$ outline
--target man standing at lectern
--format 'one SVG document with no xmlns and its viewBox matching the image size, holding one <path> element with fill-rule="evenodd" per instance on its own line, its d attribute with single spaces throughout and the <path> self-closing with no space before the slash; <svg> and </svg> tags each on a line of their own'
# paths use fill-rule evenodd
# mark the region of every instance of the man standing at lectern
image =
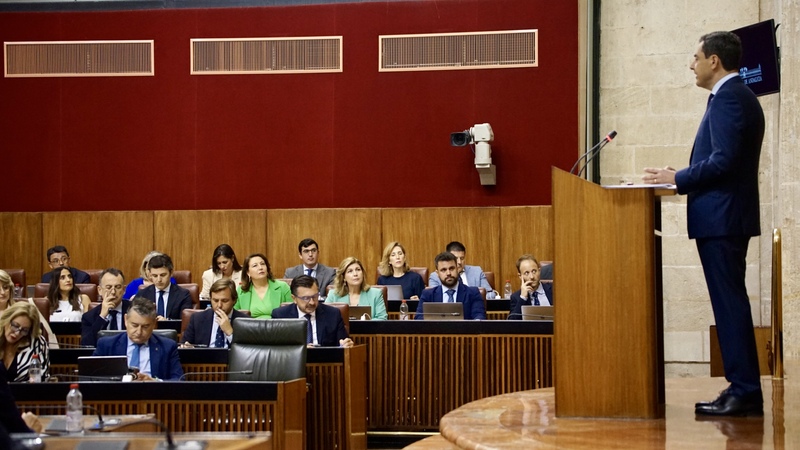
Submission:
<svg viewBox="0 0 800 450">
<path fill-rule="evenodd" d="M 731 32 L 712 32 L 701 37 L 690 66 L 696 77 L 696 85 L 711 91 L 707 108 L 696 135 L 689 166 L 683 170 L 646 168 L 643 181 L 655 184 L 668 183 L 675 184 L 679 194 L 688 194 L 687 205 L 688 236 L 695 240 L 706 280 L 715 318 L 726 378 L 731 385 L 714 401 L 696 403 L 695 413 L 699 415 L 726 416 L 763 415 L 763 401 L 751 310 L 745 283 L 746 255 L 750 237 L 760 235 L 760 220 L 758 182 L 758 166 L 765 124 L 762 109 L 756 97 L 738 75 L 742 47 L 739 38 Z"/>
</svg>

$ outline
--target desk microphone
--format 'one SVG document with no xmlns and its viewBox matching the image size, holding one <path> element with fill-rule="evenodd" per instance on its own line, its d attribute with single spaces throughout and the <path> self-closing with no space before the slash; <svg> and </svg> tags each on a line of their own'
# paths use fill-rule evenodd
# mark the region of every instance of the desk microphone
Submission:
<svg viewBox="0 0 800 450">
<path fill-rule="evenodd" d="M 570 172 L 572 175 L 582 159 L 587 158 L 584 165 L 578 173 L 579 178 L 583 172 L 586 168 L 593 157 L 597 155 L 601 151 L 604 146 L 616 137 L 617 133 L 615 130 L 609 133 L 599 142 L 585 153 L 579 157 L 571 169 Z"/>
<path fill-rule="evenodd" d="M 508 315 L 506 320 L 510 320 L 513 317 L 532 317 L 543 320 L 553 320 L 555 316 L 551 315 L 527 314 L 517 313 L 516 313 L 512 313 Z"/>
<path fill-rule="evenodd" d="M 53 375 L 49 378 L 55 378 L 57 379 L 61 377 L 73 379 L 76 379 L 80 381 L 120 381 L 124 378 L 121 376 L 100 376 L 80 375 L 77 370 L 74 370 L 72 374 L 68 373 L 62 373 L 55 375 Z"/>
<path fill-rule="evenodd" d="M 194 440 L 175 444 L 170 429 L 162 422 L 154 418 L 148 418 L 126 422 L 115 428 L 115 431 L 130 426 L 141 424 L 153 424 L 158 426 L 165 434 L 165 442 L 160 442 L 155 448 L 155 450 L 193 450 L 204 449 L 208 446 L 206 441 L 196 441 Z"/>
<path fill-rule="evenodd" d="M 248 375 L 253 374 L 253 369 L 247 369 L 249 370 L 231 371 L 215 372 L 211 371 L 207 371 L 201 372 L 202 371 L 194 372 L 188 372 L 183 374 L 177 381 L 185 381 L 185 378 L 191 375 L 221 375 L 240 374 L 244 374 Z"/>
<path fill-rule="evenodd" d="M 77 344 L 59 343 L 59 349 L 67 349 L 65 348 L 80 349 L 95 348 L 95 346 L 89 345 Z"/>
<path fill-rule="evenodd" d="M 462 314 L 458 312 L 436 312 L 434 313 L 413 313 L 416 316 L 426 316 L 424 315 L 433 316 L 445 317 L 448 316 L 462 316 Z"/>
</svg>

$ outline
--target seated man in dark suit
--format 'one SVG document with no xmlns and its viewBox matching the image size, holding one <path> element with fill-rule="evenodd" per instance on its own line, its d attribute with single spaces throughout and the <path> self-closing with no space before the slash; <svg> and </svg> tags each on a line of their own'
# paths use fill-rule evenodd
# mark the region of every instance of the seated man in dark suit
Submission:
<svg viewBox="0 0 800 450">
<path fill-rule="evenodd" d="M 486 320 L 486 312 L 482 297 L 477 287 L 467 286 L 460 282 L 456 256 L 449 252 L 444 252 L 437 255 L 434 260 L 437 274 L 441 284 L 431 289 L 425 289 L 420 297 L 416 313 L 415 319 L 420 320 L 424 319 L 423 306 L 424 302 L 463 302 L 464 320 Z"/>
<path fill-rule="evenodd" d="M 86 284 L 91 283 L 90 277 L 87 273 L 75 268 L 69 266 L 70 257 L 67 249 L 63 246 L 58 245 L 47 249 L 47 257 L 48 263 L 51 269 L 66 267 L 72 275 L 74 284 Z M 52 270 L 43 273 L 41 281 L 43 283 L 50 283 L 52 274 Z"/>
<path fill-rule="evenodd" d="M 146 298 L 135 297 L 125 317 L 127 332 L 116 335 L 99 339 L 93 356 L 127 355 L 129 367 L 138 367 L 137 381 L 150 381 L 167 380 L 178 381 L 184 376 L 178 353 L 177 345 L 173 340 L 161 337 L 152 332 L 156 327 L 156 312 L 154 303 Z"/>
<path fill-rule="evenodd" d="M 306 238 L 301 241 L 298 246 L 298 251 L 302 264 L 289 268 L 285 270 L 284 278 L 294 278 L 303 275 L 309 275 L 317 280 L 320 291 L 324 298 L 328 284 L 332 283 L 336 273 L 336 269 L 324 265 L 318 262 L 319 258 L 319 248 L 317 242 L 310 238 Z"/>
<path fill-rule="evenodd" d="M 125 289 L 124 274 L 117 268 L 108 268 L 101 273 L 98 288 L 99 293 L 102 303 L 83 314 L 81 326 L 81 345 L 88 346 L 95 346 L 97 341 L 97 335 L 100 330 L 125 330 L 124 316 L 127 312 L 131 302 L 122 299 Z"/>
<path fill-rule="evenodd" d="M 508 318 L 514 320 L 519 320 L 523 319 L 521 307 L 526 305 L 543 306 L 549 306 L 553 305 L 552 283 L 540 283 L 540 266 L 538 260 L 533 256 L 529 254 L 524 254 L 517 260 L 516 265 L 521 282 L 521 289 L 513 293 L 510 300 L 510 313 Z"/>
<path fill-rule="evenodd" d="M 158 320 L 180 320 L 182 309 L 189 309 L 193 308 L 190 291 L 170 282 L 174 268 L 171 258 L 167 254 L 159 255 L 153 257 L 148 264 L 148 270 L 153 284 L 139 291 L 139 295 L 156 302 L 157 314 Z"/>
<path fill-rule="evenodd" d="M 319 288 L 316 279 L 306 275 L 302 275 L 293 279 L 290 288 L 294 304 L 286 305 L 272 310 L 272 319 L 289 319 L 306 318 L 309 322 L 309 331 L 307 341 L 309 345 L 351 347 L 355 344 L 348 336 L 340 313 L 336 308 L 319 302 Z"/>
<path fill-rule="evenodd" d="M 209 290 L 210 294 L 211 308 L 201 312 L 193 314 L 187 327 L 182 336 L 182 347 L 193 347 L 197 345 L 206 345 L 212 348 L 228 348 L 233 338 L 232 321 L 240 317 L 247 317 L 247 315 L 232 308 L 238 297 L 235 283 L 231 279 L 223 278 L 213 283 Z"/>
</svg>

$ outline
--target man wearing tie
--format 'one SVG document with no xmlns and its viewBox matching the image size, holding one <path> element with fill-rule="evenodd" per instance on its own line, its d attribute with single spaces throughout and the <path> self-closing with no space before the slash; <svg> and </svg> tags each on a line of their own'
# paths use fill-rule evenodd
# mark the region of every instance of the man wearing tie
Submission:
<svg viewBox="0 0 800 450">
<path fill-rule="evenodd" d="M 101 273 L 99 281 L 98 290 L 102 303 L 83 314 L 81 326 L 81 345 L 95 347 L 97 340 L 97 335 L 100 330 L 125 330 L 124 316 L 130 305 L 130 301 L 122 299 L 125 289 L 124 275 L 121 270 L 114 268 L 108 268 Z"/>
<path fill-rule="evenodd" d="M 156 335 L 153 331 L 156 327 L 156 307 L 154 303 L 146 298 L 135 297 L 125 317 L 128 332 L 99 339 L 93 356 L 102 356 L 127 355 L 129 367 L 138 367 L 137 381 L 157 381 L 164 380 L 179 381 L 183 375 L 176 344 L 173 340 Z"/>
<path fill-rule="evenodd" d="M 689 166 L 679 171 L 670 168 L 645 168 L 644 182 L 658 184 L 667 183 L 676 185 L 679 194 L 688 194 L 687 205 L 688 237 L 695 240 L 706 280 L 715 319 L 726 379 L 731 383 L 714 401 L 695 403 L 695 414 L 719 416 L 763 415 L 763 398 L 750 303 L 745 284 L 746 256 L 750 237 L 760 235 L 760 217 L 758 184 L 759 160 L 765 125 L 763 111 L 756 96 L 743 82 L 738 73 L 741 56 L 741 42 L 735 34 L 728 32 L 713 32 L 701 37 L 689 67 L 695 74 L 697 86 L 710 90 L 707 108 L 696 135 Z"/>
<path fill-rule="evenodd" d="M 328 286 L 333 280 L 335 276 L 336 270 L 319 263 L 319 248 L 317 242 L 310 238 L 306 238 L 301 241 L 298 246 L 299 256 L 302 262 L 302 264 L 289 268 L 285 270 L 284 278 L 295 278 L 301 275 L 306 275 L 316 279 L 322 296 L 324 297 Z"/>
<path fill-rule="evenodd" d="M 466 250 L 465 246 L 456 240 L 447 244 L 445 251 L 453 254 L 456 258 L 457 266 L 459 273 L 460 282 L 468 286 L 477 287 L 484 287 L 487 299 L 494 299 L 497 295 L 488 281 L 483 270 L 480 266 L 465 265 Z M 438 286 L 442 283 L 437 270 L 429 275 L 428 287 L 434 287 Z"/>
<path fill-rule="evenodd" d="M 306 275 L 302 275 L 293 279 L 290 288 L 294 303 L 277 308 L 272 311 L 272 319 L 291 319 L 304 318 L 308 321 L 307 334 L 307 342 L 309 346 L 339 346 L 348 348 L 354 345 L 353 341 L 349 338 L 340 312 L 334 307 L 320 303 L 319 290 L 316 279 Z"/>
<path fill-rule="evenodd" d="M 139 291 L 139 295 L 156 302 L 156 310 L 158 320 L 180 320 L 182 309 L 191 309 L 193 305 L 189 291 L 175 284 L 170 281 L 174 268 L 171 258 L 167 254 L 159 255 L 153 257 L 148 264 L 149 273 L 153 284 Z"/>
<path fill-rule="evenodd" d="M 532 255 L 528 254 L 524 254 L 517 260 L 516 265 L 521 282 L 521 289 L 513 293 L 510 300 L 510 313 L 508 318 L 512 320 L 519 320 L 523 319 L 521 307 L 530 305 L 535 306 L 553 306 L 552 283 L 540 283 L 540 266 L 538 260 Z"/>
<path fill-rule="evenodd" d="M 415 319 L 420 320 L 424 319 L 423 306 L 424 302 L 442 302 L 449 303 L 458 302 L 463 303 L 464 320 L 486 320 L 486 313 L 482 297 L 477 287 L 464 285 L 460 280 L 456 256 L 449 252 L 443 252 L 436 256 L 434 260 L 437 274 L 441 284 L 434 288 L 425 289 L 421 294 L 416 312 Z"/>
<path fill-rule="evenodd" d="M 203 345 L 212 348 L 228 348 L 233 338 L 232 320 L 241 317 L 247 317 L 247 315 L 233 309 L 237 299 L 236 285 L 231 279 L 223 278 L 211 284 L 210 290 L 211 308 L 204 311 L 193 314 L 187 327 L 182 336 L 182 347 L 192 348 L 196 345 Z"/>
</svg>

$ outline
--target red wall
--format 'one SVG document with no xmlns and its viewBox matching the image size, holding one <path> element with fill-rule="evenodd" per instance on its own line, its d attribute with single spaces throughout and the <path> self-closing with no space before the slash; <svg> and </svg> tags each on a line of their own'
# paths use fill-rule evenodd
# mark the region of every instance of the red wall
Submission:
<svg viewBox="0 0 800 450">
<path fill-rule="evenodd" d="M 155 77 L 0 79 L 0 147 L 5 175 L 3 211 L 131 210 L 180 209 L 479 206 L 550 204 L 550 165 L 568 169 L 578 153 L 578 56 L 577 3 L 540 0 L 465 0 L 370 3 L 257 8 L 60 13 L 0 13 L 0 37 L 4 41 L 127 39 L 155 39 Z M 378 34 L 392 34 L 526 29 L 539 28 L 539 68 L 392 73 L 377 73 Z M 189 76 L 189 38 L 204 38 L 343 35 L 344 71 L 336 74 Z M 497 166 L 497 187 L 481 187 L 470 149 L 450 147 L 448 134 L 487 121 L 494 128 L 493 161 Z"/>
</svg>

